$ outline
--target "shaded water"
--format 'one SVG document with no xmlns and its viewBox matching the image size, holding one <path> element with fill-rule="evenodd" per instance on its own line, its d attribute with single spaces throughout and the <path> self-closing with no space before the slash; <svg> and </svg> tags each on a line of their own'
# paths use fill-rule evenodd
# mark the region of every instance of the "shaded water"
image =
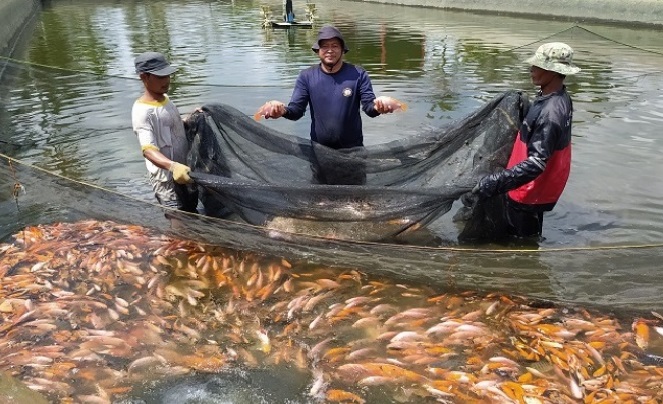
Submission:
<svg viewBox="0 0 663 404">
<path fill-rule="evenodd" d="M 224 241 L 240 248 L 270 248 L 324 262 L 357 265 L 384 276 L 459 288 L 502 289 L 560 301 L 644 310 L 660 307 L 663 279 L 658 262 L 662 248 L 615 248 L 622 246 L 660 245 L 663 239 L 663 182 L 661 178 L 663 143 L 659 129 L 663 116 L 660 31 L 589 24 L 574 28 L 569 22 L 544 21 L 332 0 L 317 5 L 321 24 L 330 22 L 340 27 L 351 50 L 346 59 L 367 68 L 377 93 L 391 95 L 408 103 L 408 112 L 364 120 L 366 145 L 415 134 L 468 114 L 494 95 L 514 87 L 534 93 L 524 60 L 542 41 L 561 40 L 573 45 L 582 74 L 567 80 L 574 102 L 574 162 L 567 190 L 555 210 L 546 217 L 540 251 L 451 251 L 314 240 L 296 235 L 280 244 L 233 237 L 233 231 L 254 232 L 229 225 L 220 231 Z M 258 1 L 176 2 L 47 1 L 25 46 L 14 55 L 18 59 L 58 69 L 12 66 L 4 69 L 0 94 L 0 137 L 10 155 L 59 174 L 92 183 L 150 202 L 153 196 L 146 179 L 144 164 L 130 127 L 130 109 L 142 86 L 133 73 L 132 57 L 148 48 L 165 52 L 180 69 L 173 82 L 171 96 L 184 114 L 207 102 L 229 103 L 250 115 L 268 99 L 288 100 L 298 71 L 316 61 L 310 49 L 317 30 L 261 30 Z M 1 195 L 0 237 L 8 237 L 25 224 L 57 218 L 56 196 L 21 178 L 36 209 L 24 205 L 16 221 L 17 208 L 11 196 Z M 266 125 L 306 137 L 310 123 L 306 117 L 298 122 L 268 121 Z M 444 219 L 432 228 L 444 239 L 453 244 L 456 229 Z M 281 1 L 272 1 L 273 10 L 279 10 Z"/>
</svg>

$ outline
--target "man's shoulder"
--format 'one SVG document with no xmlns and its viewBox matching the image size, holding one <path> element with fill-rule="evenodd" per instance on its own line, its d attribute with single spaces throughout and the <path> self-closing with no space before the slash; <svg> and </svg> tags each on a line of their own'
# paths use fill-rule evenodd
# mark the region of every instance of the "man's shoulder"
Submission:
<svg viewBox="0 0 663 404">
<path fill-rule="evenodd" d="M 139 98 L 134 101 L 134 102 L 132 106 L 132 113 L 133 115 L 140 114 L 145 114 L 154 109 L 154 106 L 150 104 L 145 102 L 140 98 Z"/>
<path fill-rule="evenodd" d="M 155 111 L 160 108 L 172 107 L 176 108 L 173 102 L 167 97 L 160 101 L 147 100 L 141 97 L 134 101 L 133 108 L 132 106 L 133 111 L 140 112 L 144 111 L 145 112 Z"/>
<path fill-rule="evenodd" d="M 319 65 L 312 65 L 303 69 L 299 72 L 297 82 L 309 83 L 316 80 L 315 79 L 318 75 L 320 71 Z"/>
<path fill-rule="evenodd" d="M 161 107 L 165 106 L 169 104 L 174 104 L 168 96 L 168 95 L 164 94 L 163 99 L 158 101 L 153 99 L 147 99 L 143 96 L 140 97 L 135 100 L 134 105 L 139 104 L 141 104 L 154 107 Z"/>
<path fill-rule="evenodd" d="M 348 62 L 344 62 L 343 67 L 343 69 L 345 69 L 349 71 L 355 71 L 359 73 L 363 73 L 367 71 L 361 66 L 353 64 Z"/>
<path fill-rule="evenodd" d="M 541 109 L 546 111 L 550 111 L 563 112 L 572 108 L 571 106 L 572 104 L 571 99 L 568 93 L 563 89 L 559 91 L 546 96 L 541 98 Z"/>
<path fill-rule="evenodd" d="M 320 64 L 314 64 L 300 71 L 300 75 L 310 75 L 320 70 Z"/>
<path fill-rule="evenodd" d="M 340 70 L 343 71 L 352 71 L 363 72 L 367 71 L 363 67 L 344 61 L 343 60 L 343 64 Z M 301 70 L 299 74 L 304 74 L 308 75 L 316 73 L 323 73 L 319 63 L 317 63 Z"/>
</svg>

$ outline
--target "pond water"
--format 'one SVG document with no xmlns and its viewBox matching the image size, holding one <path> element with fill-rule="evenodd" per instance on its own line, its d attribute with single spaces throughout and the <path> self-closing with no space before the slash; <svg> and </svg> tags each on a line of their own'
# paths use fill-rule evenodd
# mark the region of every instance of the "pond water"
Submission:
<svg viewBox="0 0 663 404">
<path fill-rule="evenodd" d="M 380 291 L 379 297 L 401 310 L 439 304 L 426 298 L 447 290 L 479 290 L 509 292 L 576 305 L 595 305 L 607 310 L 663 310 L 663 275 L 659 262 L 663 249 L 663 139 L 659 129 L 663 119 L 663 48 L 659 30 L 531 19 L 333 0 L 317 3 L 318 25 L 330 23 L 340 27 L 351 50 L 345 58 L 368 69 L 376 93 L 393 96 L 409 104 L 407 112 L 363 120 L 367 146 L 412 135 L 465 116 L 499 93 L 514 88 L 535 94 L 524 60 L 543 42 L 562 41 L 573 46 L 581 73 L 566 82 L 575 103 L 572 174 L 560 203 L 544 220 L 544 239 L 537 246 L 433 248 L 323 240 L 297 235 L 281 240 L 270 239 L 259 229 L 228 223 L 188 223 L 180 231 L 194 234 L 203 228 L 210 233 L 206 241 L 221 240 L 230 247 L 304 258 L 314 266 L 320 263 L 360 269 L 374 276 L 371 285 Z M 25 225 L 80 218 L 80 212 L 98 211 L 98 216 L 165 227 L 163 213 L 146 204 L 132 212 L 122 210 L 134 203 L 153 202 L 144 164 L 130 124 L 131 105 L 143 90 L 133 71 L 133 57 L 144 50 L 164 51 L 178 68 L 170 95 L 184 114 L 207 102 L 230 104 L 251 116 L 266 99 L 288 100 L 298 72 L 317 61 L 310 49 L 317 29 L 274 30 L 261 28 L 260 5 L 267 4 L 280 15 L 281 1 L 176 1 L 138 2 L 49 0 L 32 22 L 0 78 L 0 152 L 69 179 L 47 176 L 35 169 L 32 176 L 3 160 L 2 190 L 19 180 L 26 190 L 17 203 L 11 195 L 0 194 L 0 241 L 17 234 Z M 194 389 L 218 400 L 216 387 L 253 380 L 274 387 L 273 374 L 251 369 L 248 373 L 178 381 L 167 385 L 151 384 L 135 392 L 135 402 L 156 401 Z M 200 316 L 189 318 L 181 311 L 168 317 L 170 332 L 180 335 L 215 313 L 198 307 Z M 118 192 L 133 199 L 103 196 L 104 205 L 92 205 L 73 179 Z M 306 137 L 310 122 L 306 116 L 298 122 L 282 120 L 264 122 L 272 128 Z M 461 304 L 463 316 L 473 309 L 488 312 L 485 301 L 470 295 L 460 298 L 449 295 L 450 305 Z M 317 267 L 305 276 L 323 284 L 326 278 L 348 281 L 351 271 L 339 273 Z M 132 349 L 114 365 L 132 365 L 148 375 L 152 369 Z M 341 302 L 372 290 L 351 288 L 335 294 L 324 290 L 325 299 Z M 454 247 L 454 227 L 443 220 L 431 229 Z M 85 293 L 93 282 L 75 272 L 69 282 Z M 77 248 L 82 230 L 75 226 L 61 250 Z M 292 378 L 290 389 L 310 389 L 308 376 Z M 241 390 L 233 400 L 249 402 L 256 399 L 251 390 Z M 27 323 L 21 332 L 38 333 L 47 326 Z M 302 351 L 284 339 L 282 347 L 292 356 Z M 63 212 L 61 202 L 66 198 L 81 211 Z M 200 359 L 205 354 L 197 351 L 178 358 L 182 361 Z M 343 330 L 345 341 L 356 337 L 350 322 Z M 130 325 L 136 333 L 146 332 L 141 318 Z M 286 381 L 292 371 L 287 366 L 275 373 Z M 276 389 L 263 396 L 282 397 L 288 394 Z M 295 13 L 304 16 L 303 2 L 295 2 Z M 100 244 L 121 242 L 110 233 Z M 249 328 L 251 344 L 260 344 L 253 328 Z M 102 293 L 104 304 L 116 304 L 111 295 Z M 266 317 L 279 313 L 261 305 Z M 128 237 L 122 251 L 136 247 Z M 149 357 L 153 366 L 161 364 L 160 356 Z M 217 338 L 210 327 L 205 338 Z M 408 300 L 399 299 L 398 293 L 408 293 Z M 298 279 L 306 290 L 308 278 Z M 72 331 L 78 338 L 96 340 Z M 51 277 L 48 266 L 38 267 Z M 305 321 L 314 321 L 312 310 Z M 99 370 L 98 380 L 108 375 Z M 484 361 L 494 352 L 485 351 Z"/>
<path fill-rule="evenodd" d="M 451 254 L 444 250 L 421 254 L 420 250 L 389 246 L 368 247 L 341 242 L 332 253 L 324 244 L 303 253 L 313 258 L 341 258 L 341 251 L 351 251 L 345 260 L 394 275 L 412 274 L 416 279 L 444 284 L 448 281 L 434 271 L 451 265 L 457 280 L 479 287 L 509 287 L 517 291 L 566 301 L 645 309 L 660 305 L 661 277 L 657 262 L 663 237 L 663 158 L 663 139 L 660 133 L 663 105 L 663 50 L 659 30 L 520 18 L 344 1 L 317 3 L 318 25 L 330 23 L 340 27 L 351 50 L 346 60 L 364 66 L 372 77 L 375 93 L 390 95 L 409 104 L 406 112 L 364 120 L 365 138 L 368 146 L 433 128 L 465 116 L 500 92 L 514 88 L 535 94 L 524 60 L 544 41 L 567 41 L 576 51 L 576 62 L 584 71 L 566 81 L 575 106 L 572 173 L 564 195 L 555 210 L 545 216 L 544 239 L 534 249 L 537 253 L 483 252 Z M 133 71 L 133 56 L 145 50 L 163 51 L 178 68 L 170 95 L 184 114 L 207 102 L 226 102 L 251 116 L 264 101 L 274 99 L 288 101 L 297 73 L 317 60 L 311 50 L 317 29 L 261 29 L 260 4 L 269 4 L 278 16 L 281 1 L 172 1 L 119 3 L 115 1 L 49 1 L 45 2 L 13 58 L 26 62 L 5 67 L 1 82 L 0 139 L 9 155 L 58 174 L 104 187 L 146 201 L 153 201 L 143 161 L 130 125 L 130 106 L 143 90 Z M 47 219 L 45 211 L 32 211 L 31 216 L 17 221 L 14 199 L 3 196 L 0 238 L 7 238 L 25 224 Z M 307 116 L 296 123 L 284 120 L 264 122 L 272 128 L 307 137 L 309 124 Z M 448 223 L 440 223 L 435 230 L 453 244 L 454 234 Z M 48 201 L 52 194 L 36 194 L 27 189 L 31 197 Z M 295 14 L 304 15 L 304 5 L 295 3 Z"/>
<path fill-rule="evenodd" d="M 575 26 L 568 22 L 523 19 L 333 0 L 317 5 L 319 24 L 332 23 L 341 28 L 351 49 L 346 59 L 367 68 L 377 93 L 400 98 L 410 106 L 406 113 L 364 120 L 367 145 L 417 133 L 466 115 L 496 94 L 513 87 L 534 94 L 527 70 L 521 63 L 542 41 L 566 41 L 574 47 L 581 74 L 566 80 L 574 100 L 574 162 L 568 187 L 556 210 L 546 215 L 543 247 L 639 244 L 659 243 L 663 238 L 663 181 L 659 175 L 663 140 L 657 128 L 662 119 L 660 31 L 596 25 Z M 170 2 L 122 4 L 108 1 L 48 1 L 37 19 L 26 46 L 14 56 L 18 59 L 62 69 L 52 71 L 52 81 L 45 83 L 25 74 L 5 74 L 3 102 L 3 140 L 16 144 L 33 145 L 12 154 L 47 169 L 151 200 L 144 176 L 144 166 L 129 125 L 131 103 L 142 91 L 132 67 L 133 56 L 146 49 L 164 51 L 179 68 L 170 95 L 184 114 L 207 102 L 224 102 L 251 114 L 267 99 L 288 100 L 298 71 L 316 61 L 310 49 L 317 29 L 277 30 L 261 29 L 259 7 L 263 2 Z M 269 121 L 266 125 L 306 137 L 309 124 L 307 117 L 297 122 Z M 278 15 L 281 2 L 267 2 Z M 294 5 L 303 18 L 303 4 Z M 81 76 L 78 71 L 95 73 Z"/>
</svg>

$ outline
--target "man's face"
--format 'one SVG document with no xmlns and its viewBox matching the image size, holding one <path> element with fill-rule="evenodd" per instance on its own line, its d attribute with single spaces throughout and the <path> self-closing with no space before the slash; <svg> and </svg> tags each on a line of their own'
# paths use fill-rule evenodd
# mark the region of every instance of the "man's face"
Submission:
<svg viewBox="0 0 663 404">
<path fill-rule="evenodd" d="M 147 73 L 142 73 L 141 77 L 147 90 L 152 93 L 157 94 L 165 94 L 168 92 L 170 83 L 170 76 L 158 76 L 153 74 Z"/>
<path fill-rule="evenodd" d="M 320 48 L 318 52 L 319 57 L 322 63 L 328 66 L 335 66 L 343 56 L 343 48 L 342 44 L 340 40 L 336 38 L 331 38 L 333 39 L 321 40 L 319 43 Z"/>
<path fill-rule="evenodd" d="M 531 79 L 533 84 L 540 87 L 544 87 L 549 84 L 552 80 L 556 78 L 557 74 L 556 72 L 551 71 L 540 68 L 536 66 L 530 66 L 530 73 Z"/>
</svg>

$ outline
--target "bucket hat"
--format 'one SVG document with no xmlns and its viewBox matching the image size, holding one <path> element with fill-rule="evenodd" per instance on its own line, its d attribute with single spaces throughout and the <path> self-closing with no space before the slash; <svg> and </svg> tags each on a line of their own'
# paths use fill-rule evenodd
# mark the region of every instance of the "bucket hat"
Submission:
<svg viewBox="0 0 663 404">
<path fill-rule="evenodd" d="M 317 53 L 320 48 L 320 41 L 325 40 L 336 38 L 340 40 L 343 48 L 344 53 L 347 53 L 349 50 L 346 45 L 342 35 L 338 29 L 332 26 L 324 26 L 319 30 L 316 42 L 312 45 L 312 50 Z"/>
<path fill-rule="evenodd" d="M 573 64 L 572 62 L 574 51 L 569 45 L 559 42 L 554 42 L 541 45 L 537 50 L 534 55 L 526 60 L 525 63 L 547 70 L 556 72 L 563 75 L 572 75 L 578 73 L 581 69 Z"/>
<path fill-rule="evenodd" d="M 158 76 L 167 76 L 177 71 L 178 70 L 170 65 L 163 54 L 156 52 L 146 52 L 137 56 L 134 61 L 136 73 L 149 73 Z"/>
</svg>

